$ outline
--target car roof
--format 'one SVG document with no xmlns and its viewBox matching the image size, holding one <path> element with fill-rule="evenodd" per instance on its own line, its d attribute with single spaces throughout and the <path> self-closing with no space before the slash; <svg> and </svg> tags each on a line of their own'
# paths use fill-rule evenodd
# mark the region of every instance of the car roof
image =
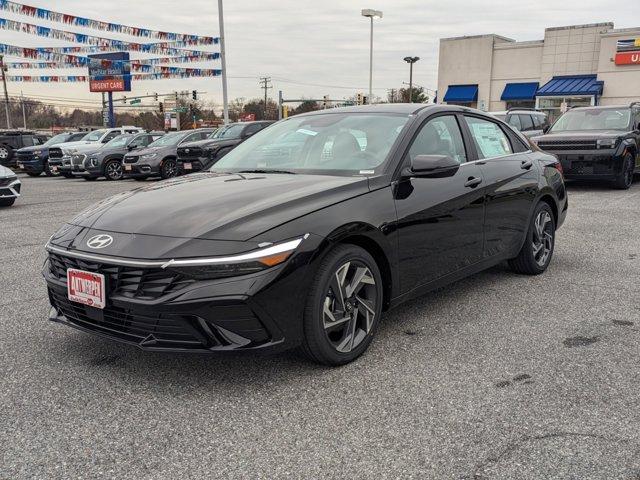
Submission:
<svg viewBox="0 0 640 480">
<path fill-rule="evenodd" d="M 631 105 L 598 105 L 600 106 L 596 106 L 574 107 L 572 108 L 568 111 L 583 110 L 597 110 L 618 109 L 616 110 L 623 109 L 631 109 Z"/>
</svg>

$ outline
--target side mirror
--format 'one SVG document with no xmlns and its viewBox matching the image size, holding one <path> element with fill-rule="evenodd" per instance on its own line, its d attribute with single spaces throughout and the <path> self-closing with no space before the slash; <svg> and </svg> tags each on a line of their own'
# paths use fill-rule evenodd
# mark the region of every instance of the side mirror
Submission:
<svg viewBox="0 0 640 480">
<path fill-rule="evenodd" d="M 440 178 L 453 176 L 458 170 L 460 165 L 457 161 L 450 157 L 445 155 L 418 155 L 412 159 L 411 164 L 404 172 L 406 177 L 421 177 Z"/>
</svg>

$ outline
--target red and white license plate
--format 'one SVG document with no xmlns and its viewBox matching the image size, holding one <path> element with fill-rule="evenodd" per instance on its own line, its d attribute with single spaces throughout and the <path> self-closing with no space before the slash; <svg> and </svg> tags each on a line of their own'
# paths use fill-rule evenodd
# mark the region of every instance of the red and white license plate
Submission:
<svg viewBox="0 0 640 480">
<path fill-rule="evenodd" d="M 130 171 L 132 170 L 132 166 L 127 164 L 124 165 L 126 171 Z"/>
<path fill-rule="evenodd" d="M 23 164 L 19 164 L 19 168 L 24 170 L 25 168 L 25 167 Z"/>
<path fill-rule="evenodd" d="M 103 309 L 105 306 L 105 276 L 101 274 L 69 268 L 67 271 L 67 277 L 68 297 L 71 301 L 97 308 Z"/>
<path fill-rule="evenodd" d="M 50 167 L 52 172 L 56 172 L 58 171 L 58 167 L 56 166 L 52 166 Z"/>
<path fill-rule="evenodd" d="M 189 170 L 192 169 L 192 164 L 190 163 L 185 163 L 184 162 L 183 167 L 185 170 Z"/>
</svg>

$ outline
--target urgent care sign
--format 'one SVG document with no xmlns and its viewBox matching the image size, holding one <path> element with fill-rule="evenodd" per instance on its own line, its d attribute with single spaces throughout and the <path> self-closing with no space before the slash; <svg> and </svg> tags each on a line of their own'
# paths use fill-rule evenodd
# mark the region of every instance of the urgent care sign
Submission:
<svg viewBox="0 0 640 480">
<path fill-rule="evenodd" d="M 617 50 L 614 61 L 616 65 L 640 65 L 640 38 L 634 38 L 636 39 L 617 40 Z"/>
<path fill-rule="evenodd" d="M 90 80 L 90 92 L 127 91 L 125 85 L 124 79 L 112 79 L 108 80 Z"/>
</svg>

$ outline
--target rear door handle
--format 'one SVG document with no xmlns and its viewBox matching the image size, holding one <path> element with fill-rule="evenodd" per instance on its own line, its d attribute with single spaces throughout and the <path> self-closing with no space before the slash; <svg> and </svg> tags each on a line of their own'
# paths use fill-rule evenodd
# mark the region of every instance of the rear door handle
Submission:
<svg viewBox="0 0 640 480">
<path fill-rule="evenodd" d="M 523 160 L 521 163 L 521 169 L 529 169 L 532 167 L 533 163 L 531 160 Z"/>
<path fill-rule="evenodd" d="M 466 187 L 474 188 L 482 182 L 482 179 L 477 177 L 469 177 L 467 181 L 464 185 Z"/>
</svg>

